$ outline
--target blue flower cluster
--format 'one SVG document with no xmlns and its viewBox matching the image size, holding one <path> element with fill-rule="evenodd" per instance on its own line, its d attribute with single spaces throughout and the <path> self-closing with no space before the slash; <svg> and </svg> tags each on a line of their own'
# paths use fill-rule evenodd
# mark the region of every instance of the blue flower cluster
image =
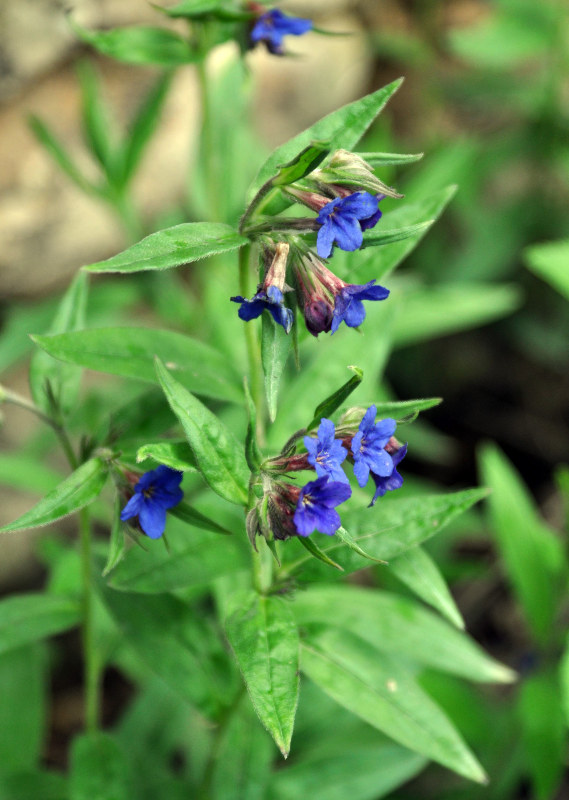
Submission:
<svg viewBox="0 0 569 800">
<path fill-rule="evenodd" d="M 241 304 L 238 310 L 238 315 L 242 320 L 247 321 L 258 318 L 264 310 L 268 310 L 276 323 L 282 325 L 287 335 L 291 330 L 294 318 L 292 310 L 284 305 L 284 299 L 282 291 L 274 285 L 270 285 L 266 290 L 262 289 L 259 291 L 249 300 L 241 296 L 235 296 L 230 298 L 230 300 Z"/>
<path fill-rule="evenodd" d="M 346 197 L 336 198 L 325 205 L 321 210 L 316 220 L 320 227 L 317 237 L 317 252 L 320 257 L 327 258 L 332 254 L 334 244 L 346 251 L 350 252 L 359 249 L 363 242 L 363 231 L 375 226 L 383 214 L 379 209 L 379 196 L 374 196 L 367 192 L 363 191 L 351 194 Z"/>
<path fill-rule="evenodd" d="M 183 477 L 183 473 L 162 465 L 154 470 L 144 473 L 134 487 L 134 493 L 120 514 L 120 519 L 124 521 L 137 517 L 140 528 L 149 538 L 156 539 L 161 537 L 164 533 L 166 521 L 166 511 L 181 502 L 183 495 L 180 484 Z"/>
<path fill-rule="evenodd" d="M 300 36 L 311 30 L 313 26 L 312 21 L 307 19 L 291 17 L 276 8 L 270 10 L 258 17 L 250 33 L 250 40 L 253 45 L 264 43 L 271 54 L 280 55 L 284 54 L 282 43 L 284 36 L 291 35 Z"/>
</svg>

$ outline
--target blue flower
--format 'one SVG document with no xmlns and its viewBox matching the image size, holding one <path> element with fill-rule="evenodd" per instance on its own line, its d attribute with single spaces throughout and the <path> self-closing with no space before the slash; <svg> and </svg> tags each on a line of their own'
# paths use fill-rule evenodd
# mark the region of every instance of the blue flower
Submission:
<svg viewBox="0 0 569 800">
<path fill-rule="evenodd" d="M 349 284 L 340 290 L 336 296 L 331 329 L 332 334 L 336 332 L 342 321 L 349 327 L 356 327 L 360 325 L 365 318 L 366 314 L 362 301 L 365 300 L 385 300 L 389 295 L 389 290 L 379 285 L 375 286 L 375 279 L 363 285 L 359 285 Z"/>
<path fill-rule="evenodd" d="M 328 258 L 332 252 L 334 244 L 346 251 L 354 251 L 361 247 L 363 240 L 363 230 L 373 227 L 377 223 L 381 216 L 379 209 L 379 198 L 367 192 L 356 192 L 344 198 L 337 198 L 326 204 L 321 210 L 316 220 L 322 227 L 318 230 L 317 241 L 317 254 L 323 258 Z"/>
<path fill-rule="evenodd" d="M 342 445 L 341 440 L 335 439 L 335 429 L 334 422 L 322 417 L 316 438 L 304 436 L 304 443 L 308 453 L 308 461 L 315 469 L 319 477 L 327 476 L 331 481 L 337 481 L 349 483 L 348 479 L 340 465 L 345 459 L 348 451 Z"/>
<path fill-rule="evenodd" d="M 304 537 L 308 536 L 315 530 L 328 535 L 333 535 L 341 524 L 340 518 L 334 508 L 346 500 L 351 496 L 351 488 L 347 483 L 336 481 L 329 481 L 327 477 L 323 476 L 314 481 L 308 482 L 300 491 L 296 508 L 293 517 L 294 524 L 299 535 Z"/>
<path fill-rule="evenodd" d="M 120 517 L 124 521 L 138 516 L 140 527 L 146 535 L 153 539 L 160 538 L 164 532 L 166 521 L 166 510 L 178 504 L 183 499 L 183 492 L 179 487 L 183 473 L 162 465 L 154 470 L 144 473 L 134 488 L 134 493 L 122 511 Z"/>
<path fill-rule="evenodd" d="M 357 432 L 352 439 L 351 448 L 354 461 L 354 473 L 360 487 L 365 486 L 368 480 L 370 471 L 378 477 L 388 477 L 392 475 L 394 467 L 392 456 L 385 450 L 385 446 L 393 434 L 396 428 L 395 420 L 388 418 L 375 423 L 377 407 L 373 404 L 366 412 L 360 424 Z"/>
<path fill-rule="evenodd" d="M 397 470 L 397 466 L 407 453 L 407 445 L 403 445 L 396 452 L 392 454 L 393 470 L 389 476 L 379 476 L 372 471 L 371 474 L 376 486 L 376 490 L 369 507 L 373 506 L 378 498 L 384 496 L 387 491 L 392 491 L 400 488 L 403 484 L 403 479 Z"/>
<path fill-rule="evenodd" d="M 278 9 L 272 9 L 259 17 L 255 23 L 250 34 L 250 39 L 253 44 L 264 42 L 269 52 L 278 55 L 283 55 L 282 42 L 284 35 L 294 35 L 299 36 L 309 31 L 313 26 L 312 21 L 305 19 L 288 16 Z"/>
<path fill-rule="evenodd" d="M 249 321 L 260 316 L 264 310 L 269 311 L 276 323 L 282 325 L 288 335 L 290 331 L 293 323 L 294 317 L 292 310 L 285 306 L 283 300 L 283 295 L 280 289 L 275 286 L 271 285 L 266 291 L 262 290 L 258 292 L 249 300 L 239 296 L 231 297 L 230 301 L 242 303 L 237 313 L 243 321 Z"/>
</svg>

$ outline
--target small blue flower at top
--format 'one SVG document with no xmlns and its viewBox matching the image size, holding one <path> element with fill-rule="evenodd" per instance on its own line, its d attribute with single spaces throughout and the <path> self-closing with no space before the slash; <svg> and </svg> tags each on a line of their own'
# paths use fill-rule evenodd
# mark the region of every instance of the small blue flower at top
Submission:
<svg viewBox="0 0 569 800">
<path fill-rule="evenodd" d="M 284 305 L 283 293 L 278 287 L 271 285 L 265 290 L 258 291 L 250 300 L 246 299 L 241 296 L 235 296 L 230 298 L 231 301 L 241 303 L 238 313 L 239 317 L 246 322 L 255 319 L 261 315 L 264 310 L 269 311 L 276 323 L 282 325 L 287 335 L 291 330 L 294 318 L 293 311 Z"/>
<path fill-rule="evenodd" d="M 268 11 L 260 16 L 255 23 L 250 34 L 250 39 L 253 45 L 263 42 L 271 53 L 277 55 L 283 55 L 282 40 L 285 35 L 291 35 L 300 36 L 312 29 L 313 25 L 312 21 L 307 19 L 292 17 L 275 8 Z"/>
<path fill-rule="evenodd" d="M 377 408 L 373 404 L 366 412 L 360 424 L 357 432 L 352 439 L 351 448 L 354 461 L 354 474 L 360 487 L 364 487 L 369 479 L 370 471 L 375 475 L 381 477 L 389 477 L 393 472 L 394 466 L 392 456 L 384 449 L 396 429 L 396 423 L 394 419 L 388 418 L 375 422 Z"/>
<path fill-rule="evenodd" d="M 183 477 L 183 473 L 162 465 L 154 470 L 144 473 L 134 488 L 134 493 L 120 514 L 120 520 L 125 521 L 137 516 L 142 531 L 150 538 L 157 539 L 164 533 L 166 521 L 166 510 L 172 508 L 183 500 L 183 492 L 179 486 Z"/>
<path fill-rule="evenodd" d="M 348 284 L 337 293 L 335 300 L 335 304 L 331 326 L 331 334 L 335 333 L 342 322 L 345 322 L 348 327 L 357 327 L 365 320 L 366 312 L 362 300 L 385 300 L 389 295 L 389 290 L 379 285 L 375 286 L 375 279 L 363 285 Z"/>
<path fill-rule="evenodd" d="M 405 456 L 407 452 L 407 445 L 405 444 L 396 451 L 391 456 L 393 464 L 393 472 L 388 476 L 380 476 L 373 472 L 371 474 L 376 486 L 376 490 L 372 499 L 368 507 L 373 506 L 378 498 L 384 496 L 387 491 L 393 491 L 402 487 L 403 483 L 403 478 L 397 470 L 397 466 Z"/>
<path fill-rule="evenodd" d="M 315 438 L 308 436 L 304 437 L 304 444 L 308 452 L 308 461 L 315 469 L 319 477 L 327 476 L 332 481 L 337 481 L 349 483 L 348 479 L 340 465 L 347 458 L 347 449 L 342 446 L 341 440 L 335 439 L 335 425 L 330 419 L 322 418 Z"/>
<path fill-rule="evenodd" d="M 322 208 L 316 220 L 322 227 L 318 230 L 317 241 L 317 253 L 322 258 L 327 258 L 331 255 L 334 244 L 346 251 L 354 251 L 360 248 L 363 242 L 363 230 L 373 227 L 381 217 L 381 212 L 379 208 L 379 197 L 366 192 L 356 192 L 346 197 L 334 199 Z"/>
<path fill-rule="evenodd" d="M 348 483 L 336 481 L 329 481 L 325 475 L 309 482 L 301 489 L 293 518 L 294 524 L 299 535 L 304 537 L 308 536 L 315 530 L 327 535 L 333 535 L 341 525 L 340 515 L 335 511 L 335 507 L 348 499 L 351 495 L 351 489 Z"/>
</svg>

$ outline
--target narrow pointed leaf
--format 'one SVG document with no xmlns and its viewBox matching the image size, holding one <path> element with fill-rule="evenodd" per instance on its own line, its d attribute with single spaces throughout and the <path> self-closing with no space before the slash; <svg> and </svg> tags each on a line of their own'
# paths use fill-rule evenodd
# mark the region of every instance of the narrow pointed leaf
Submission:
<svg viewBox="0 0 569 800">
<path fill-rule="evenodd" d="M 158 377 L 170 405 L 183 427 L 194 455 L 198 469 L 211 488 L 221 496 L 233 503 L 247 505 L 249 473 L 242 447 L 234 436 L 214 414 L 177 381 L 173 377 L 161 362 L 157 360 L 156 367 Z"/>
<path fill-rule="evenodd" d="M 335 392 L 318 405 L 314 413 L 313 419 L 307 427 L 307 430 L 311 430 L 319 425 L 322 417 L 329 418 L 342 404 L 359 385 L 363 378 L 363 372 L 359 367 L 351 366 L 347 368 L 352 370 L 354 374 L 348 381 Z"/>
<path fill-rule="evenodd" d="M 82 508 L 93 501 L 100 493 L 106 481 L 108 472 L 106 463 L 99 458 L 92 458 L 81 466 L 53 490 L 46 495 L 36 506 L 13 522 L 0 528 L 0 533 L 7 533 L 45 525 L 62 518 Z"/>
<path fill-rule="evenodd" d="M 442 402 L 442 398 L 435 397 L 415 400 L 399 401 L 380 401 L 376 403 L 378 418 L 385 418 L 390 417 L 395 419 L 399 424 L 416 418 L 419 412 L 432 408 L 438 405 Z"/>
<path fill-rule="evenodd" d="M 0 601 L 0 654 L 8 651 L 64 631 L 76 626 L 80 620 L 80 611 L 79 604 L 75 601 L 67 598 L 38 593 L 9 596 Z"/>
<path fill-rule="evenodd" d="M 303 150 L 289 163 L 283 166 L 280 166 L 276 175 L 271 181 L 272 186 L 279 186 L 288 185 L 303 178 L 319 166 L 330 151 L 329 146 L 329 142 L 313 142 Z"/>
<path fill-rule="evenodd" d="M 379 660 L 376 651 L 364 642 L 343 631 L 341 636 L 329 631 L 303 644 L 301 652 L 301 668 L 317 685 L 338 703 L 403 745 L 436 761 L 463 776 L 480 783 L 487 781 L 484 771 L 449 720 L 440 709 L 418 685 L 402 665 L 385 654 Z"/>
<path fill-rule="evenodd" d="M 375 168 L 396 165 L 412 163 L 422 159 L 424 154 L 423 153 L 413 154 L 374 153 L 357 153 L 362 158 L 371 166 Z"/>
<path fill-rule="evenodd" d="M 241 402 L 242 396 L 238 378 L 233 376 L 224 357 L 215 349 L 198 340 L 172 331 L 147 328 L 98 328 L 51 336 L 33 336 L 33 340 L 43 349 L 55 358 L 90 369 L 149 382 L 158 383 L 153 363 L 156 356 L 165 362 L 184 386 L 198 394 L 219 399 Z"/>
<path fill-rule="evenodd" d="M 82 111 L 82 118 L 84 135 L 92 154 L 102 167 L 108 178 L 112 180 L 114 164 L 113 144 L 110 138 L 110 117 L 109 110 L 103 102 L 98 78 L 93 66 L 89 61 L 85 60 L 78 64 L 77 71 L 81 89 Z"/>
<path fill-rule="evenodd" d="M 282 375 L 291 347 L 291 337 L 285 333 L 284 329 L 274 321 L 270 315 L 263 313 L 262 322 L 261 357 L 264 375 L 265 389 L 270 420 L 272 421 L 276 418 L 278 393 Z"/>
<path fill-rule="evenodd" d="M 297 538 L 301 545 L 317 559 L 328 566 L 332 567 L 342 572 L 345 570 L 340 565 L 334 561 L 323 551 L 315 543 L 310 537 L 297 537 Z"/>
<path fill-rule="evenodd" d="M 207 223 L 185 223 L 151 234 L 123 252 L 104 261 L 85 266 L 84 269 L 91 272 L 109 272 L 130 273 L 143 271 L 168 269 L 188 264 L 215 254 L 236 250 L 248 243 L 248 239 L 242 236 L 229 226 L 222 223 Z"/>
<path fill-rule="evenodd" d="M 334 535 L 348 547 L 360 556 L 376 563 L 387 564 L 384 560 L 374 557 L 361 548 L 345 528 L 340 526 Z"/>
<path fill-rule="evenodd" d="M 239 606 L 228 614 L 225 625 L 227 636 L 240 668 L 254 708 L 262 723 L 272 736 L 285 758 L 289 752 L 299 692 L 299 676 L 298 672 L 299 642 L 298 631 L 288 604 L 283 599 L 273 596 L 265 597 L 253 592 L 239 599 Z"/>
<path fill-rule="evenodd" d="M 181 502 L 170 510 L 171 514 L 186 523 L 201 530 L 206 530 L 225 535 L 232 535 L 232 531 L 228 530 L 200 512 L 189 504 L 185 502 Z"/>
<path fill-rule="evenodd" d="M 121 502 L 120 498 L 117 493 L 114 510 L 110 534 L 108 549 L 107 560 L 101 576 L 104 577 L 120 563 L 126 551 L 126 545 L 123 524 L 120 518 Z"/>
<path fill-rule="evenodd" d="M 107 31 L 90 31 L 80 26 L 70 18 L 73 29 L 80 39 L 93 47 L 99 52 L 110 57 L 129 64 L 148 64 L 164 66 L 173 66 L 195 62 L 196 54 L 190 47 L 189 42 L 174 32 L 161 28 L 139 26 L 118 28 Z"/>
<path fill-rule="evenodd" d="M 136 457 L 137 463 L 150 459 L 176 470 L 190 473 L 199 471 L 198 469 L 193 451 L 186 440 L 166 440 L 161 442 L 146 444 L 138 449 Z"/>
<path fill-rule="evenodd" d="M 262 460 L 262 456 L 258 445 L 257 436 L 257 411 L 250 392 L 249 387 L 248 380 L 245 378 L 244 385 L 248 416 L 248 423 L 245 444 L 245 453 L 248 465 L 252 473 L 257 471 Z"/>
<path fill-rule="evenodd" d="M 379 246 L 383 246 L 394 243 L 404 241 L 411 238 L 417 238 L 427 232 L 430 227 L 434 224 L 435 220 L 427 220 L 427 221 L 395 229 L 384 229 L 380 228 L 364 233 L 363 242 L 361 249 Z"/>
</svg>

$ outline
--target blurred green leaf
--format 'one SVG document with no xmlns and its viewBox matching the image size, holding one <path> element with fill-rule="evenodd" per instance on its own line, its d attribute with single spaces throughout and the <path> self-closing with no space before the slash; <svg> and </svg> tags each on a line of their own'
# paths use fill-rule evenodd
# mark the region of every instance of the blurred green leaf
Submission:
<svg viewBox="0 0 569 800">
<path fill-rule="evenodd" d="M 57 471 L 39 462 L 38 458 L 18 453 L 0 453 L 0 484 L 22 490 L 44 494 L 54 489 L 63 479 L 63 475 Z"/>
<path fill-rule="evenodd" d="M 530 270 L 546 281 L 569 300 L 569 240 L 558 241 L 532 246 L 524 251 L 524 258 Z"/>
<path fill-rule="evenodd" d="M 322 586 L 318 584 L 298 594 L 293 605 L 293 611 L 300 625 L 316 624 L 328 627 L 339 627 L 361 638 L 378 650 L 400 658 L 464 677 L 477 682 L 510 682 L 515 678 L 515 673 L 485 654 L 474 641 L 413 600 L 395 594 L 345 585 Z"/>
<path fill-rule="evenodd" d="M 545 645 L 551 637 L 561 589 L 561 579 L 565 564 L 561 542 L 538 516 L 533 500 L 514 468 L 495 444 L 488 444 L 481 450 L 479 459 L 482 482 L 492 489 L 488 503 L 491 524 L 505 569 L 521 604 L 530 627 L 540 644 Z"/>
<path fill-rule="evenodd" d="M 110 734 L 99 732 L 82 734 L 73 741 L 71 752 L 70 785 L 69 800 L 127 800 L 131 797 L 128 786 L 128 766 L 125 754 L 116 741 Z"/>
<path fill-rule="evenodd" d="M 157 360 L 156 367 L 158 377 L 170 405 L 183 427 L 195 457 L 197 467 L 206 481 L 213 490 L 230 502 L 243 505 L 247 504 L 249 472 L 242 447 L 235 437 L 215 415 L 186 389 L 173 378 L 161 361 Z"/>
<path fill-rule="evenodd" d="M 100 493 L 106 481 L 108 472 L 106 463 L 99 458 L 92 458 L 82 465 L 53 490 L 46 495 L 37 505 L 14 521 L 0 528 L 0 533 L 7 533 L 45 525 L 62 518 L 82 508 L 93 501 Z"/>
<path fill-rule="evenodd" d="M 394 346 L 405 346 L 487 323 L 510 313 L 517 309 L 521 302 L 520 289 L 514 285 L 499 285 L 471 283 L 456 285 L 447 284 L 435 287 L 414 288 L 398 297 L 400 304 L 392 333 Z"/>
<path fill-rule="evenodd" d="M 401 85 L 403 79 L 399 79 L 381 89 L 341 108 L 324 117 L 315 124 L 276 149 L 263 164 L 249 191 L 248 199 L 249 203 L 259 190 L 278 170 L 280 165 L 288 163 L 314 141 L 329 141 L 330 151 L 340 148 L 349 150 L 355 146 L 376 117 L 383 109 L 391 97 Z"/>
<path fill-rule="evenodd" d="M 248 243 L 248 239 L 242 236 L 229 226 L 222 223 L 185 223 L 151 234 L 119 254 L 103 261 L 84 266 L 84 270 L 92 272 L 107 272 L 130 273 L 151 270 L 161 270 L 182 266 L 205 258 L 212 255 L 236 250 Z"/>
<path fill-rule="evenodd" d="M 336 632 L 329 630 L 301 645 L 301 668 L 318 686 L 337 702 L 399 743 L 436 761 L 470 779 L 483 784 L 486 780 L 485 773 L 446 716 L 420 688 L 402 664 L 384 653 L 379 660 L 376 649 L 346 631 Z"/>
<path fill-rule="evenodd" d="M 408 550 L 396 558 L 391 560 L 389 565 L 390 571 L 394 575 L 419 597 L 438 611 L 459 629 L 464 629 L 465 625 L 459 610 L 442 575 L 435 562 L 427 552 L 421 547 L 416 547 Z"/>
<path fill-rule="evenodd" d="M 205 343 L 177 332 L 148 328 L 97 328 L 52 336 L 36 336 L 32 337 L 37 344 L 54 358 L 91 369 L 149 382 L 157 382 L 153 359 L 158 356 L 172 369 L 183 385 L 200 395 L 238 402 L 242 402 L 242 395 L 237 376 L 232 375 L 225 358 L 217 351 Z"/>
<path fill-rule="evenodd" d="M 289 605 L 281 598 L 261 595 L 252 592 L 244 597 L 239 597 L 229 612 L 225 622 L 226 633 L 244 678 L 254 708 L 262 723 L 272 736 L 285 758 L 289 753 L 299 692 L 299 674 L 298 670 L 299 642 L 298 632 Z"/>
<path fill-rule="evenodd" d="M 35 772 L 21 772 L 0 777 L 0 796 L 5 800 L 68 800 L 69 797 L 66 778 L 61 774 L 54 772 L 39 771 Z"/>
<path fill-rule="evenodd" d="M 66 417 L 74 407 L 77 401 L 81 376 L 81 371 L 77 366 L 63 363 L 55 359 L 44 351 L 36 348 L 30 363 L 29 378 L 32 396 L 36 405 L 49 415 L 54 411 L 50 399 L 52 396 L 57 407 Z M 88 277 L 80 273 L 75 276 L 63 297 L 48 333 L 57 334 L 74 331 L 84 326 L 88 288 Z"/>
<path fill-rule="evenodd" d="M 103 101 L 98 77 L 93 65 L 87 60 L 78 62 L 77 71 L 81 90 L 82 110 L 82 117 L 84 136 L 91 152 L 104 171 L 108 180 L 112 183 L 115 176 L 115 168 L 116 164 L 113 144 L 111 140 L 111 121 L 109 111 Z"/>
<path fill-rule="evenodd" d="M 0 601 L 0 654 L 75 627 L 80 622 L 80 608 L 76 601 L 60 597 L 46 595 L 39 593 L 31 593 L 6 597 Z"/>
<path fill-rule="evenodd" d="M 270 420 L 274 421 L 277 411 L 277 401 L 280 382 L 287 358 L 291 349 L 292 337 L 286 333 L 282 327 L 275 322 L 269 314 L 263 313 L 262 320 L 261 357 L 265 381 L 265 389 Z"/>
<path fill-rule="evenodd" d="M 14 780 L 8 782 L 8 787 L 12 789 L 4 794 L 3 777 L 12 773 L 23 773 L 37 768 L 43 749 L 47 718 L 47 654 L 43 646 L 36 643 L 0 654 L 0 724 L 0 788 L 3 800 L 49 800 L 48 796 L 22 793 L 27 782 Z M 41 603 L 44 598 L 38 595 L 35 601 Z M 21 635 L 20 642 L 26 641 L 26 635 Z M 31 642 L 33 637 L 28 637 L 26 642 Z"/>
<path fill-rule="evenodd" d="M 163 66 L 174 66 L 189 63 L 196 62 L 196 53 L 192 50 L 188 41 L 177 34 L 164 28 L 146 27 L 123 27 L 101 32 L 90 31 L 80 26 L 69 17 L 73 30 L 81 40 L 95 48 L 98 52 L 129 64 L 149 64 Z"/>
</svg>

